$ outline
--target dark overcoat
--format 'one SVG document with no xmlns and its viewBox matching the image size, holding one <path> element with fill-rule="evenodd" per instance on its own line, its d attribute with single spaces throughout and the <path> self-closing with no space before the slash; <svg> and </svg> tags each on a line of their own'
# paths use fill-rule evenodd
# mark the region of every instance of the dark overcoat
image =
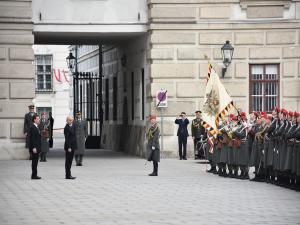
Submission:
<svg viewBox="0 0 300 225">
<path fill-rule="evenodd" d="M 29 148 L 29 131 L 31 127 L 33 124 L 33 115 L 37 114 L 33 112 L 34 113 L 28 112 L 30 113 L 25 114 L 24 119 L 23 134 L 27 133 L 26 138 L 26 148 Z"/>
<path fill-rule="evenodd" d="M 75 128 L 74 125 L 71 126 L 67 124 L 66 125 L 64 129 L 64 134 L 65 138 L 64 149 L 66 152 L 70 147 L 73 152 L 77 147 L 76 136 Z"/>
</svg>

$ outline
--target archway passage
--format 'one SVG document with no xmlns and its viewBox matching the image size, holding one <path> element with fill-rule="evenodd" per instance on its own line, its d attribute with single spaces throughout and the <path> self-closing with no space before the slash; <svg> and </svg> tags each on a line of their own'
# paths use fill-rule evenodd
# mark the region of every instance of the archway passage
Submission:
<svg viewBox="0 0 300 225">
<path fill-rule="evenodd" d="M 71 93 L 70 110 L 74 117 L 77 111 L 80 111 L 84 120 L 88 121 L 88 137 L 86 141 L 86 147 L 90 149 L 102 148 L 126 151 L 132 154 L 143 155 L 144 136 L 143 134 L 146 121 L 146 88 L 148 80 L 146 55 L 147 49 L 147 35 L 144 33 L 110 33 L 98 34 L 97 38 L 93 35 L 77 33 L 77 35 L 63 32 L 54 35 L 48 33 L 34 32 L 35 36 L 35 44 L 68 44 L 70 52 L 74 58 L 73 66 L 70 72 L 71 78 Z"/>
</svg>

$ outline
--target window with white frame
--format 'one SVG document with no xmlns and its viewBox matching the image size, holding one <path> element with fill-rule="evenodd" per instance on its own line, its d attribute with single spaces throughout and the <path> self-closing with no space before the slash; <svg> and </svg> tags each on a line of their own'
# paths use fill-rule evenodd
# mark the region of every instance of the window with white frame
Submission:
<svg viewBox="0 0 300 225">
<path fill-rule="evenodd" d="M 251 64 L 250 67 L 250 79 L 249 77 L 250 85 L 250 108 L 249 106 L 250 111 L 262 111 L 271 112 L 275 106 L 279 106 L 279 76 L 280 78 L 279 71 L 279 64 Z"/>
<path fill-rule="evenodd" d="M 35 55 L 35 64 L 36 84 L 36 91 L 43 91 L 41 92 L 48 91 L 52 91 L 53 88 L 52 75 L 53 68 L 52 63 L 52 55 Z"/>
</svg>

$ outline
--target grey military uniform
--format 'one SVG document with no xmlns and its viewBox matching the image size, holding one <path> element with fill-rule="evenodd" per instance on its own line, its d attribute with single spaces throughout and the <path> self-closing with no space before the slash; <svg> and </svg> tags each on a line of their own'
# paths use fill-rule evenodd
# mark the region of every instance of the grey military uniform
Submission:
<svg viewBox="0 0 300 225">
<path fill-rule="evenodd" d="M 43 134 L 43 130 L 48 130 L 49 124 L 50 124 L 48 120 L 46 119 L 41 119 L 40 122 L 39 126 L 38 126 L 41 133 L 42 138 L 41 139 L 41 152 L 44 153 L 50 152 L 49 151 L 49 142 L 48 144 L 49 137 L 48 137 Z"/>
<path fill-rule="evenodd" d="M 159 142 L 160 130 L 156 122 L 155 124 L 150 127 L 147 133 L 147 141 L 148 139 L 147 148 L 147 160 L 149 161 L 160 162 L 160 146 Z"/>
<path fill-rule="evenodd" d="M 87 135 L 87 122 L 83 120 L 75 120 L 74 124 L 75 128 L 76 137 L 77 145 L 77 149 L 75 149 L 75 155 L 84 155 L 85 151 L 85 142 Z"/>
</svg>

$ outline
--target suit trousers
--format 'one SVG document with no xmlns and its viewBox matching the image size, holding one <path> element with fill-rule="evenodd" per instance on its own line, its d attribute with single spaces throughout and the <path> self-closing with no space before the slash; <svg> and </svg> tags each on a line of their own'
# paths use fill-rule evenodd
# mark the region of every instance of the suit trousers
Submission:
<svg viewBox="0 0 300 225">
<path fill-rule="evenodd" d="M 179 152 L 179 156 L 182 160 L 182 158 L 186 158 L 187 142 L 187 136 L 178 136 Z"/>
<path fill-rule="evenodd" d="M 74 155 L 74 151 L 73 149 L 70 153 L 67 149 L 65 152 L 65 169 L 66 177 L 70 177 L 71 175 L 71 168 Z"/>
<path fill-rule="evenodd" d="M 32 173 L 31 177 L 36 177 L 37 175 L 37 169 L 39 157 L 39 153 L 32 153 Z"/>
</svg>

